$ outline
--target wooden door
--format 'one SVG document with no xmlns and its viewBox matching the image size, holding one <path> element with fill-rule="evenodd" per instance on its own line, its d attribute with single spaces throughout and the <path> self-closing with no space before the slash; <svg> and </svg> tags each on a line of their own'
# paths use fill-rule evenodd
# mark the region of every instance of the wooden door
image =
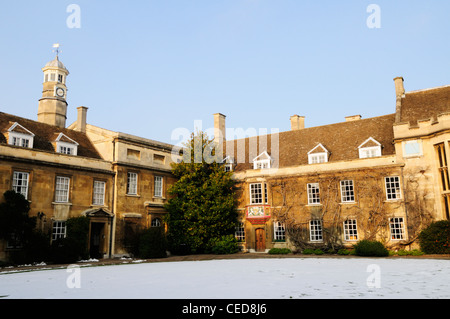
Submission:
<svg viewBox="0 0 450 319">
<path fill-rule="evenodd" d="M 265 230 L 261 228 L 259 228 L 255 230 L 256 244 L 256 251 L 261 252 L 261 251 L 265 251 Z"/>
</svg>

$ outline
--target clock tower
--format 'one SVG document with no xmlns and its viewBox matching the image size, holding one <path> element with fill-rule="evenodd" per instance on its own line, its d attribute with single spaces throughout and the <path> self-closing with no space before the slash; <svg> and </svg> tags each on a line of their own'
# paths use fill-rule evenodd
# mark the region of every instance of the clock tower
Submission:
<svg viewBox="0 0 450 319">
<path fill-rule="evenodd" d="M 66 79 L 70 72 L 65 67 L 58 57 L 59 50 L 56 50 L 57 53 L 55 59 L 47 63 L 42 70 L 44 74 L 44 79 L 42 96 L 39 101 L 38 112 L 38 121 L 63 128 L 65 128 L 66 122 L 67 104 L 66 100 L 67 94 Z M 58 45 L 53 46 L 57 48 L 60 46 Z"/>
</svg>

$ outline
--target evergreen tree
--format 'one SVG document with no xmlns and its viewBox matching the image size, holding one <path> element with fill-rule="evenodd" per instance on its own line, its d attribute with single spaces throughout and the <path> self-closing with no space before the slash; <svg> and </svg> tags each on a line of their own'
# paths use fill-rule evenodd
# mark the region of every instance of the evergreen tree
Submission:
<svg viewBox="0 0 450 319">
<path fill-rule="evenodd" d="M 213 142 L 202 132 L 198 132 L 196 135 L 192 134 L 189 142 L 185 145 L 182 162 L 174 164 L 172 168 L 172 173 L 179 180 L 168 190 L 171 197 L 166 205 L 168 213 L 165 220 L 168 226 L 168 241 L 171 252 L 176 254 L 193 253 L 202 253 L 211 251 L 213 243 L 223 236 L 234 234 L 237 221 L 236 201 L 234 195 L 234 183 L 231 172 L 225 172 L 221 163 L 217 159 Z"/>
</svg>

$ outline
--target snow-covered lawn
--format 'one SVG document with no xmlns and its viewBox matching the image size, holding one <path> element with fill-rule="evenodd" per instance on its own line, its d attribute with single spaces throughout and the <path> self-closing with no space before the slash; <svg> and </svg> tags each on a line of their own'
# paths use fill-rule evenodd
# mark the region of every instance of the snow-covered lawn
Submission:
<svg viewBox="0 0 450 319">
<path fill-rule="evenodd" d="M 46 270 L 23 272 L 0 272 L 0 297 L 5 298 L 71 298 L 106 298 L 199 299 L 267 299 L 316 298 L 450 298 L 450 260 L 431 259 L 385 258 L 273 258 L 269 259 L 245 259 L 142 263 L 132 263 L 121 265 Z"/>
</svg>

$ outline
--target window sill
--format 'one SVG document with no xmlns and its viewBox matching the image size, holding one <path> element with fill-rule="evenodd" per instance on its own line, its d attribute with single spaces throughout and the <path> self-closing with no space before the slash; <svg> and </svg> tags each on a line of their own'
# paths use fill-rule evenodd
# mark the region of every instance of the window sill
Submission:
<svg viewBox="0 0 450 319">
<path fill-rule="evenodd" d="M 127 197 L 131 197 L 140 198 L 141 196 L 137 194 L 126 194 Z"/>
<path fill-rule="evenodd" d="M 52 202 L 53 205 L 59 205 L 72 206 L 72 203 L 70 202 Z"/>
<path fill-rule="evenodd" d="M 319 203 L 317 204 L 307 204 L 306 207 L 312 207 L 323 206 L 323 204 Z"/>
</svg>

